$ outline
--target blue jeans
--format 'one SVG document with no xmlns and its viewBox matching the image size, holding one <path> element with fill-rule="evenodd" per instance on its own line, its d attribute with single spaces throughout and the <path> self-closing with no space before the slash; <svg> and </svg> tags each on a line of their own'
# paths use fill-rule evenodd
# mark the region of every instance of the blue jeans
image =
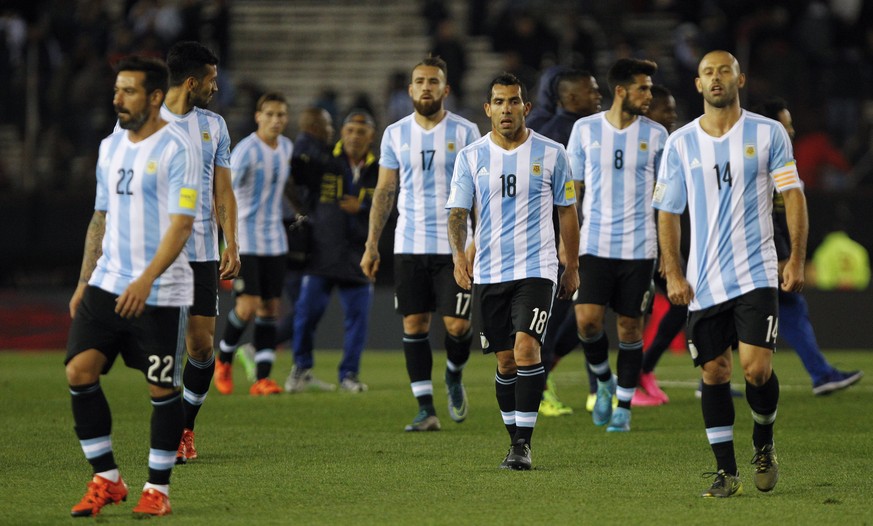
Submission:
<svg viewBox="0 0 873 526">
<path fill-rule="evenodd" d="M 344 332 L 343 358 L 339 366 L 338 377 L 340 381 L 348 375 L 357 375 L 360 367 L 360 359 L 366 342 L 370 309 L 374 292 L 373 284 L 360 285 L 344 283 L 339 280 L 308 274 L 303 277 L 299 296 L 295 309 L 293 343 L 294 359 L 296 367 L 304 369 L 312 368 L 314 364 L 313 354 L 315 331 L 328 305 L 333 288 L 338 287 L 340 300 L 344 315 Z"/>
<path fill-rule="evenodd" d="M 811 378 L 814 384 L 824 380 L 835 370 L 827 361 L 819 349 L 809 317 L 807 302 L 801 294 L 786 292 L 779 290 L 779 324 L 778 335 L 794 348 Z"/>
</svg>

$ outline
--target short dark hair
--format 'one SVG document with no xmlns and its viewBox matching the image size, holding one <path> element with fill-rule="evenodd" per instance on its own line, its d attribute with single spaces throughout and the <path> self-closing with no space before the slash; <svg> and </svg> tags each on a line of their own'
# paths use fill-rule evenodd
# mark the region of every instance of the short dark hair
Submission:
<svg viewBox="0 0 873 526">
<path fill-rule="evenodd" d="M 443 72 L 446 77 L 448 76 L 447 69 L 447 63 L 439 56 L 428 55 L 417 64 L 413 67 L 412 71 L 419 67 L 424 66 L 437 67 Z"/>
<path fill-rule="evenodd" d="M 283 94 L 276 92 L 267 92 L 260 97 L 257 101 L 256 106 L 256 111 L 262 111 L 263 105 L 269 102 L 277 102 L 282 103 L 287 105 L 287 101 Z"/>
<path fill-rule="evenodd" d="M 188 77 L 203 78 L 207 73 L 207 65 L 217 66 L 219 62 L 218 58 L 210 49 L 196 41 L 183 41 L 175 44 L 171 47 L 167 55 L 167 65 L 170 71 L 170 86 L 180 86 Z"/>
<path fill-rule="evenodd" d="M 571 69 L 569 70 L 563 71 L 556 76 L 554 86 L 558 87 L 561 83 L 566 81 L 575 82 L 583 80 L 588 80 L 594 76 L 589 71 L 577 69 Z"/>
<path fill-rule="evenodd" d="M 787 101 L 780 97 L 772 97 L 753 107 L 752 111 L 760 114 L 764 116 L 775 120 L 779 120 L 778 115 L 782 110 L 788 110 Z"/>
<path fill-rule="evenodd" d="M 486 102 L 490 103 L 494 85 L 500 85 L 507 86 L 518 85 L 521 90 L 522 102 L 527 102 L 527 88 L 519 78 L 513 74 L 506 72 L 504 72 L 493 79 L 489 85 Z"/>
<path fill-rule="evenodd" d="M 160 89 L 165 95 L 168 88 L 168 82 L 169 72 L 165 63 L 159 59 L 155 58 L 135 55 L 131 55 L 123 58 L 118 61 L 115 68 L 116 73 L 123 71 L 136 71 L 145 73 L 144 85 L 146 93 L 148 96 L 155 91 Z"/>
<path fill-rule="evenodd" d="M 610 69 L 608 73 L 608 82 L 611 92 L 615 91 L 616 87 L 621 86 L 628 86 L 634 82 L 634 76 L 642 74 L 652 76 L 657 72 L 658 66 L 654 61 L 629 58 L 621 58 Z"/>
<path fill-rule="evenodd" d="M 656 84 L 651 87 L 652 102 L 665 100 L 672 96 L 672 94 L 668 88 L 660 84 Z"/>
</svg>

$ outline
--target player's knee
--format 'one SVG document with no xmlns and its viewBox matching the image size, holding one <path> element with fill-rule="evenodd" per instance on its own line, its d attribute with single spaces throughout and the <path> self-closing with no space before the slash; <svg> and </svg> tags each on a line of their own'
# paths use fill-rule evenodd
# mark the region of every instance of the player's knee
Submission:
<svg viewBox="0 0 873 526">
<path fill-rule="evenodd" d="M 640 319 L 623 316 L 619 316 L 617 322 L 617 330 L 620 341 L 627 342 L 635 342 L 642 339 L 642 324 Z"/>
<path fill-rule="evenodd" d="M 747 382 L 748 382 L 755 386 L 761 386 L 767 382 L 772 374 L 772 370 L 769 364 L 760 364 L 754 363 L 747 366 L 744 370 L 744 376 Z"/>
<path fill-rule="evenodd" d="M 68 385 L 75 386 L 93 384 L 99 380 L 100 370 L 94 367 L 93 364 L 87 363 L 81 359 L 76 359 L 79 357 L 75 357 L 66 364 L 65 371 Z"/>
<path fill-rule="evenodd" d="M 517 370 L 517 365 L 512 352 L 501 352 L 496 354 L 498 365 L 498 372 L 503 375 L 509 375 L 516 374 Z"/>
<path fill-rule="evenodd" d="M 445 324 L 446 332 L 453 337 L 458 338 L 465 335 L 469 332 L 471 324 L 470 321 L 460 318 L 447 318 Z"/>
<path fill-rule="evenodd" d="M 428 314 L 415 314 L 413 315 L 408 315 L 403 317 L 403 326 L 405 334 L 421 334 L 429 332 L 430 318 Z"/>
</svg>

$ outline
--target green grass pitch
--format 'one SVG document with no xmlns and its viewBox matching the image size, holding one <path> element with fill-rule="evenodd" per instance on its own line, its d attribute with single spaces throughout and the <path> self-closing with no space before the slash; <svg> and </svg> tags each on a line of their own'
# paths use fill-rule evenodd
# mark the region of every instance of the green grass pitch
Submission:
<svg viewBox="0 0 873 526">
<path fill-rule="evenodd" d="M 494 358 L 474 352 L 464 374 L 471 406 L 468 421 L 457 425 L 448 418 L 442 373 L 445 354 L 434 354 L 435 400 L 444 430 L 434 433 L 403 433 L 416 411 L 401 352 L 369 351 L 364 354 L 361 378 L 370 385 L 369 393 L 309 393 L 261 398 L 249 397 L 241 365 L 235 366 L 236 393 L 222 397 L 213 388 L 196 424 L 199 458 L 174 470 L 171 489 L 172 516 L 155 520 L 175 524 L 402 524 L 591 525 L 612 524 L 873 524 L 873 417 L 873 378 L 828 397 L 813 397 L 809 379 L 794 353 L 789 348 L 776 353 L 775 364 L 782 388 L 775 433 L 780 463 L 780 481 L 773 493 L 758 493 L 751 479 L 751 417 L 745 400 L 737 400 L 736 447 L 745 494 L 734 499 L 713 500 L 697 497 L 711 482 L 700 475 L 715 468 L 705 436 L 699 402 L 693 395 L 697 373 L 686 356 L 665 355 L 656 373 L 672 401 L 664 407 L 634 409 L 631 433 L 609 434 L 593 425 L 583 407 L 585 386 L 580 350 L 567 357 L 554 372 L 560 397 L 575 409 L 574 415 L 556 418 L 539 417 L 532 445 L 534 470 L 510 473 L 497 468 L 509 444 L 494 397 Z M 0 495 L 0 525 L 81 523 L 92 519 L 71 519 L 68 511 L 82 496 L 91 473 L 74 434 L 61 352 L 0 352 Z M 102 382 L 113 412 L 113 443 L 120 469 L 132 492 L 128 502 L 105 508 L 96 523 L 127 523 L 146 477 L 150 406 L 143 376 L 119 363 Z M 826 357 L 839 368 L 873 370 L 873 352 L 831 351 Z M 318 351 L 316 372 L 322 379 L 334 381 L 339 352 Z M 284 351 L 275 365 L 273 377 L 282 384 L 292 361 Z M 734 386 L 742 386 L 742 376 L 735 370 Z"/>
</svg>

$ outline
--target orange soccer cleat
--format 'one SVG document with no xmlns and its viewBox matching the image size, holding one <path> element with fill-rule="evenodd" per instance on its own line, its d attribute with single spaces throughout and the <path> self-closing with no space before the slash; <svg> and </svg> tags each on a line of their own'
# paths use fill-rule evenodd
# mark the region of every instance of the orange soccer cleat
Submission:
<svg viewBox="0 0 873 526">
<path fill-rule="evenodd" d="M 262 378 L 252 385 L 249 392 L 254 396 L 264 396 L 282 393 L 282 390 L 276 382 L 269 378 Z"/>
<path fill-rule="evenodd" d="M 217 389 L 221 394 L 226 395 L 231 394 L 233 390 L 232 363 L 226 363 L 216 359 L 215 363 L 214 382 Z"/>
<path fill-rule="evenodd" d="M 116 482 L 111 481 L 98 475 L 94 475 L 93 479 L 88 484 L 88 488 L 82 500 L 71 509 L 71 515 L 75 517 L 94 516 L 98 515 L 102 508 L 108 504 L 116 504 L 127 499 L 128 494 L 128 490 L 127 486 L 121 478 Z"/>
<path fill-rule="evenodd" d="M 148 489 L 143 491 L 140 499 L 133 511 L 135 515 L 144 517 L 147 516 L 161 516 L 171 514 L 171 509 L 168 496 L 154 489 Z"/>
<path fill-rule="evenodd" d="M 194 443 L 194 433 L 191 429 L 185 428 L 177 451 L 176 460 L 176 464 L 185 464 L 189 460 L 198 458 Z"/>
</svg>

